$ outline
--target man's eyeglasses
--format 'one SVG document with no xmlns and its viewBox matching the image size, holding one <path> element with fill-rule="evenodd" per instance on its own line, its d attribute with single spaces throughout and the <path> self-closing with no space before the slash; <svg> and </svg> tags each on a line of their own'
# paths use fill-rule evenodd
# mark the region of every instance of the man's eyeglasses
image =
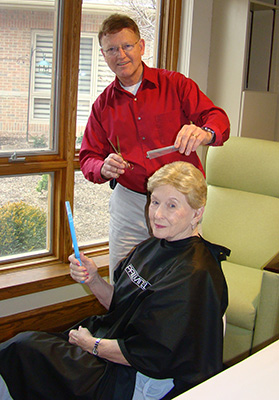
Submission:
<svg viewBox="0 0 279 400">
<path fill-rule="evenodd" d="M 103 48 L 103 51 L 106 55 L 110 57 L 110 56 L 114 56 L 118 53 L 120 48 L 126 53 L 128 53 L 132 51 L 135 46 L 139 41 L 141 39 L 139 39 L 133 44 L 126 44 L 118 46 L 112 47 L 109 48 L 105 50 Z"/>
</svg>

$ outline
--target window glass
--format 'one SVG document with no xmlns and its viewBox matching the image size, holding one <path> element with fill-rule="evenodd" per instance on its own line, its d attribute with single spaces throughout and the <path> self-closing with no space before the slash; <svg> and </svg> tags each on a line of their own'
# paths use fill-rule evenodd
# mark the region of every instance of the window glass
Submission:
<svg viewBox="0 0 279 400">
<path fill-rule="evenodd" d="M 91 106 L 93 102 L 101 92 L 105 89 L 107 85 L 111 83 L 114 78 L 113 74 L 107 66 L 99 49 L 97 32 L 90 33 L 88 32 L 81 32 L 80 48 L 79 69 L 78 98 L 77 115 L 76 148 L 79 149 L 80 147 L 85 127 L 91 110 Z"/>
<path fill-rule="evenodd" d="M 102 242 L 107 241 L 109 221 L 109 213 L 108 209 L 109 205 L 109 199 L 111 194 L 111 190 L 108 182 L 101 185 L 93 184 L 85 179 L 81 171 L 77 171 L 75 174 L 75 188 L 74 211 L 74 220 L 77 239 L 79 245 L 82 245 L 94 242 Z"/>
<path fill-rule="evenodd" d="M 96 85 L 93 85 L 93 81 L 95 81 L 97 65 L 98 65 L 97 56 L 97 34 L 91 34 L 83 35 L 82 33 L 80 43 L 79 73 L 78 84 L 78 95 L 77 118 L 77 123 L 80 128 L 77 137 L 77 147 L 79 147 L 80 143 L 78 139 L 82 133 L 81 131 L 86 123 L 90 110 L 92 99 L 96 97 Z"/>
<path fill-rule="evenodd" d="M 0 49 L 0 148 L 1 165 L 0 172 L 1 187 L 0 200 L 0 264 L 6 268 L 10 261 L 17 261 L 45 255 L 53 255 L 54 209 L 54 188 L 56 188 L 56 202 L 58 198 L 59 167 L 53 163 L 51 167 L 49 163 L 51 156 L 58 151 L 57 146 L 58 133 L 56 115 L 59 115 L 58 100 L 59 90 L 55 85 L 56 77 L 60 72 L 56 55 L 60 48 L 60 39 L 53 40 L 54 31 L 60 36 L 61 0 L 36 1 L 32 2 L 25 0 L 19 2 L 11 0 L 5 3 L 1 2 L 0 13 L 1 44 Z M 51 109 L 55 110 L 52 116 Z"/>
<path fill-rule="evenodd" d="M 1 188 L 0 199 L 0 219 L 1 223 L 0 238 L 0 262 L 26 256 L 33 256 L 39 254 L 47 254 L 51 249 L 50 241 L 51 221 L 51 213 L 52 185 L 53 177 L 51 173 L 45 174 L 36 174 L 12 176 L 4 176 L 0 177 Z"/>
<path fill-rule="evenodd" d="M 54 96 L 55 91 L 53 70 L 55 70 L 55 48 L 53 48 L 53 33 L 57 20 L 56 6 L 58 2 L 49 0 L 48 2 L 38 0 L 32 4 L 26 1 L 19 2 L 11 1 L 5 2 L 6 6 L 2 5 L 0 9 L 1 38 L 0 57 L 0 116 L 1 120 L 0 129 L 0 155 L 4 157 L 13 151 L 38 152 L 38 148 L 47 151 L 54 151 L 56 141 L 53 138 L 53 128 L 50 122 L 50 103 L 55 101 Z"/>
</svg>

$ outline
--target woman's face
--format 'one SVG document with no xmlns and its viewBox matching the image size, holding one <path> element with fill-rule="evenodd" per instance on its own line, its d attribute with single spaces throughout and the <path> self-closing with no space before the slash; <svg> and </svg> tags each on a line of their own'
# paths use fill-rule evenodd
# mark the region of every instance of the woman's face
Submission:
<svg viewBox="0 0 279 400">
<path fill-rule="evenodd" d="M 162 239 L 163 238 L 169 241 L 172 241 L 184 239 L 197 233 L 193 229 L 201 218 L 204 209 L 203 207 L 197 210 L 191 208 L 186 199 L 186 196 L 170 185 L 163 185 L 154 189 L 153 193 L 151 195 L 151 200 L 149 208 L 149 218 L 154 237 Z"/>
</svg>

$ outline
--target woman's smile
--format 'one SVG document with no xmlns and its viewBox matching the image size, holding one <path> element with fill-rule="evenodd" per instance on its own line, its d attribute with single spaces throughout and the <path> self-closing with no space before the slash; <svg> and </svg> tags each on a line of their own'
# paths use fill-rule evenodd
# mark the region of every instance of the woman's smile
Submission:
<svg viewBox="0 0 279 400">
<path fill-rule="evenodd" d="M 155 223 L 154 224 L 157 229 L 161 229 L 165 228 L 165 226 Z"/>
</svg>

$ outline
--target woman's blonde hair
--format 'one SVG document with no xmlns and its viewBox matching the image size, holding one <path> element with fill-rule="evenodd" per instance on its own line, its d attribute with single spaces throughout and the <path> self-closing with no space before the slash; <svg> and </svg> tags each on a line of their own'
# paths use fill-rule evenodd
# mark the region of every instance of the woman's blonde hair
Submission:
<svg viewBox="0 0 279 400">
<path fill-rule="evenodd" d="M 165 165 L 155 172 L 148 180 L 147 187 L 149 192 L 153 192 L 155 188 L 164 185 L 170 185 L 185 195 L 188 203 L 193 209 L 198 209 L 206 204 L 207 194 L 207 185 L 204 177 L 201 171 L 191 164 L 187 162 L 179 161 L 178 161 Z"/>
</svg>

